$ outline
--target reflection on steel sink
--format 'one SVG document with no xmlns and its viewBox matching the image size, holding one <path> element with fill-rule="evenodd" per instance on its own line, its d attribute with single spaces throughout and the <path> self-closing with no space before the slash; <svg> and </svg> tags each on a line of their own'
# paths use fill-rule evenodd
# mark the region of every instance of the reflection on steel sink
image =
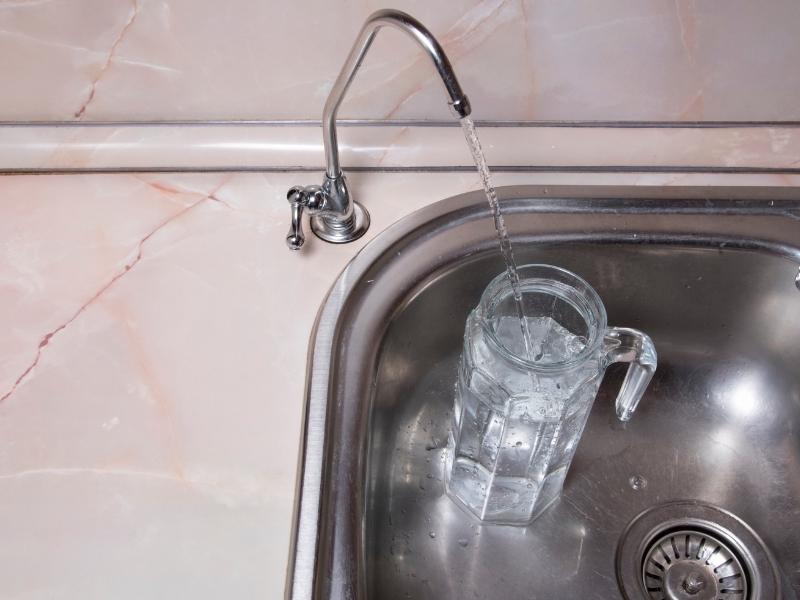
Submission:
<svg viewBox="0 0 800 600">
<path fill-rule="evenodd" d="M 800 591 L 800 291 L 794 286 L 800 255 L 800 193 L 775 189 L 540 188 L 501 189 L 518 263 L 549 263 L 565 267 L 587 279 L 608 306 L 609 320 L 649 332 L 659 351 L 659 368 L 633 420 L 623 425 L 614 418 L 611 396 L 622 372 L 612 368 L 602 387 L 565 484 L 563 497 L 528 528 L 484 526 L 443 495 L 442 454 L 450 421 L 456 365 L 466 316 L 489 281 L 503 268 L 482 193 L 458 196 L 418 211 L 380 235 L 360 253 L 341 275 L 321 310 L 310 355 L 308 401 L 289 595 L 293 598 L 667 598 L 668 578 L 646 564 L 650 559 L 686 570 L 679 582 L 686 597 L 706 598 L 710 585 L 718 586 L 714 598 L 793 598 Z M 715 557 L 731 556 L 730 586 L 714 575 Z M 669 564 L 657 552 L 675 547 Z"/>
</svg>

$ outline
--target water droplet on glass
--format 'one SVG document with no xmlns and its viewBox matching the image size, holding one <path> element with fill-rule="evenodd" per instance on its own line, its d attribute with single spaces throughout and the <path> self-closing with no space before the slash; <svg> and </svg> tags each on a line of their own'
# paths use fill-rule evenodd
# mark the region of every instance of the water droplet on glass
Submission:
<svg viewBox="0 0 800 600">
<path fill-rule="evenodd" d="M 642 490 L 647 487 L 647 479 L 640 475 L 632 475 L 629 479 L 629 484 L 632 489 L 637 491 Z"/>
<path fill-rule="evenodd" d="M 436 533 L 434 531 L 430 531 L 429 533 L 429 537 L 432 539 L 435 539 L 436 537 Z"/>
<path fill-rule="evenodd" d="M 800 269 L 798 269 L 798 273 L 795 279 L 795 284 L 798 290 L 800 290 Z"/>
<path fill-rule="evenodd" d="M 522 446 L 522 441 L 517 441 L 515 444 L 516 447 L 519 448 Z"/>
<path fill-rule="evenodd" d="M 462 538 L 458 540 L 458 544 L 462 547 L 467 547 L 468 545 L 468 540 L 463 538 Z"/>
</svg>

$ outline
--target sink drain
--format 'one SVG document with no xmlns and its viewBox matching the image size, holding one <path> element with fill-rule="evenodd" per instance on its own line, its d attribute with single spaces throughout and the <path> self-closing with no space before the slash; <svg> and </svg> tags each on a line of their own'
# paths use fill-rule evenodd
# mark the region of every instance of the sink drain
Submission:
<svg viewBox="0 0 800 600">
<path fill-rule="evenodd" d="M 646 551 L 643 559 L 642 580 L 649 597 L 653 600 L 691 599 L 696 600 L 742 600 L 747 598 L 749 574 L 743 562 L 725 541 L 705 530 L 693 528 L 669 532 L 654 540 Z"/>
<path fill-rule="evenodd" d="M 624 597 L 629 600 L 775 600 L 780 598 L 780 582 L 774 561 L 761 540 L 745 523 L 727 511 L 695 501 L 680 501 L 660 505 L 643 512 L 631 522 L 621 538 L 617 553 L 617 578 Z"/>
</svg>

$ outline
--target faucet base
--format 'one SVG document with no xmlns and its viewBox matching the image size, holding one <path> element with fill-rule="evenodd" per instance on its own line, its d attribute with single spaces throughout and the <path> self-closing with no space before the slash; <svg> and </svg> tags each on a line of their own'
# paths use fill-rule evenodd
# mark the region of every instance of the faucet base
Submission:
<svg viewBox="0 0 800 600">
<path fill-rule="evenodd" d="M 352 214 L 349 218 L 344 220 L 328 217 L 324 215 L 316 215 L 311 218 L 311 228 L 314 234 L 321 239 L 327 242 L 334 243 L 346 243 L 362 237 L 369 227 L 370 223 L 370 217 L 368 212 L 359 202 L 353 202 L 353 209 Z"/>
</svg>

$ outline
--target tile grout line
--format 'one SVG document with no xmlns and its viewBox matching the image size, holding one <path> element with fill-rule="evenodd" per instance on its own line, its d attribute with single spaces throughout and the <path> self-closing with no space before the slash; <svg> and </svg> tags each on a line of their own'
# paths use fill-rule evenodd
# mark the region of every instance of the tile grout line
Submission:
<svg viewBox="0 0 800 600">
<path fill-rule="evenodd" d="M 619 129 L 651 129 L 655 128 L 676 129 L 766 128 L 800 128 L 800 120 L 706 121 L 653 121 L 599 120 L 475 120 L 476 126 L 486 128 L 596 128 Z M 162 127 L 321 127 L 321 121 L 316 119 L 254 120 L 242 119 L 208 119 L 206 120 L 126 120 L 68 121 L 58 120 L 0 121 L 0 128 L 53 128 Z M 453 119 L 446 120 L 406 119 L 379 120 L 365 119 L 339 119 L 336 126 L 349 127 L 459 127 L 459 123 Z"/>
</svg>

